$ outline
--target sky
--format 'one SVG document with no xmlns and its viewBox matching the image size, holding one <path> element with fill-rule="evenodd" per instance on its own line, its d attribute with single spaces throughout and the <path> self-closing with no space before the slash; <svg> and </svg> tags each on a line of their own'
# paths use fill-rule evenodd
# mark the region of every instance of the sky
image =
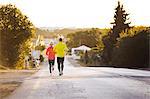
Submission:
<svg viewBox="0 0 150 99">
<path fill-rule="evenodd" d="M 117 0 L 0 0 L 0 4 L 9 4 L 7 3 L 15 4 L 23 13 L 24 14 L 28 16 L 30 21 L 37 27 L 55 27 L 74 28 L 88 28 L 92 27 L 103 28 L 108 28 L 112 27 L 111 22 L 113 22 L 113 20 L 115 9 L 117 5 Z M 150 0 L 119 0 L 124 6 L 125 11 L 130 14 L 129 16 L 131 24 L 132 25 L 139 25 L 150 26 L 150 8 L 149 3 L 150 5 Z"/>
</svg>

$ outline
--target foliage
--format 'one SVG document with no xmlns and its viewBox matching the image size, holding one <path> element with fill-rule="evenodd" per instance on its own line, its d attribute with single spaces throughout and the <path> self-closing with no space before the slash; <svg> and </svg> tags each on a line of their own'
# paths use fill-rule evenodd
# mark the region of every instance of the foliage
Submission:
<svg viewBox="0 0 150 99">
<path fill-rule="evenodd" d="M 114 51 L 112 57 L 113 55 L 112 60 L 112 64 L 116 66 L 117 67 L 126 67 L 133 68 L 138 67 L 142 68 L 150 66 L 149 65 L 149 46 L 150 38 L 149 40 L 150 32 L 150 28 L 142 27 L 143 28 L 139 27 L 134 27 L 136 28 L 133 28 L 126 32 L 124 32 L 122 33 L 127 35 L 125 36 L 123 36 L 118 43 L 118 47 L 114 48 Z"/>
<path fill-rule="evenodd" d="M 30 47 L 31 47 L 30 43 L 31 45 L 31 41 L 29 38 L 27 41 L 22 44 L 21 45 L 19 51 L 20 55 L 19 53 L 19 58 L 17 62 L 16 63 L 16 67 L 14 68 L 19 69 L 23 69 L 24 68 L 23 64 L 24 66 L 24 60 L 25 56 L 29 55 L 29 54 L 31 50 Z"/>
<path fill-rule="evenodd" d="M 103 58 L 103 62 L 106 64 L 110 64 L 109 63 L 111 60 L 112 53 L 114 45 L 110 36 L 111 35 L 106 35 L 108 36 L 104 36 L 102 40 L 104 45 L 103 56 L 102 54 Z"/>
<path fill-rule="evenodd" d="M 44 45 L 39 45 L 35 47 L 35 50 L 40 50 L 41 52 L 45 50 L 46 46 Z"/>
<path fill-rule="evenodd" d="M 69 48 L 77 47 L 83 45 L 84 45 L 88 46 L 92 48 L 93 47 L 104 48 L 102 47 L 103 45 L 101 39 L 102 39 L 102 35 L 103 37 L 106 33 L 105 34 L 106 30 L 103 34 L 100 29 L 96 28 L 92 28 L 92 29 L 84 31 L 80 31 L 72 34 L 68 34 L 67 37 L 68 39 L 67 44 Z"/>
<path fill-rule="evenodd" d="M 135 27 L 133 27 L 124 31 L 123 30 L 120 34 L 120 39 L 127 37 L 132 37 L 136 35 L 140 32 L 149 30 L 149 27 L 139 26 Z"/>
<path fill-rule="evenodd" d="M 34 28 L 33 24 L 29 21 L 27 16 L 23 15 L 21 11 L 13 5 L 9 4 L 7 5 L 1 5 L 0 8 L 0 46 L 1 50 L 0 55 L 0 62 L 3 66 L 7 66 L 11 68 L 14 68 L 19 60 L 21 59 L 21 54 L 23 55 L 25 49 L 21 49 L 24 48 L 29 48 L 24 46 L 27 41 L 28 40 L 34 36 Z M 20 66 L 24 64 L 20 63 Z"/>
<path fill-rule="evenodd" d="M 98 66 L 103 65 L 101 58 L 101 53 L 98 52 L 94 50 L 90 50 L 92 51 L 88 51 L 87 53 L 83 53 L 81 57 L 80 61 L 86 64 L 86 66 Z"/>
<path fill-rule="evenodd" d="M 44 60 L 44 59 L 43 55 L 40 55 L 40 62 L 43 62 Z"/>
</svg>

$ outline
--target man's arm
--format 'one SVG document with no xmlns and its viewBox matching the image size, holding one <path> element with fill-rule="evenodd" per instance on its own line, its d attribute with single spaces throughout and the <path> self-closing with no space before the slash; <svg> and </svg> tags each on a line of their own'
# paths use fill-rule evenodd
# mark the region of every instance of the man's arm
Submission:
<svg viewBox="0 0 150 99">
<path fill-rule="evenodd" d="M 65 51 L 67 52 L 69 50 L 66 44 L 65 45 Z"/>
</svg>

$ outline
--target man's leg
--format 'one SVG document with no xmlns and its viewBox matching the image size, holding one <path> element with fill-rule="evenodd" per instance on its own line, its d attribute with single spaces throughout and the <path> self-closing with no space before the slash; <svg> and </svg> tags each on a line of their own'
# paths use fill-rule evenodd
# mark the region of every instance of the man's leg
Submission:
<svg viewBox="0 0 150 99">
<path fill-rule="evenodd" d="M 57 58 L 58 70 L 60 74 L 60 58 L 58 56 Z"/>
<path fill-rule="evenodd" d="M 62 57 L 61 60 L 61 74 L 63 74 L 64 64 L 64 57 Z"/>
</svg>

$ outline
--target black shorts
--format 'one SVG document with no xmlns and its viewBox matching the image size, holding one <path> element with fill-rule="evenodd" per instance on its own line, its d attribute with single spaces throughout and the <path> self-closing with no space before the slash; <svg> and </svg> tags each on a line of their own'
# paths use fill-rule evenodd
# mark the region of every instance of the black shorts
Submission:
<svg viewBox="0 0 150 99">
<path fill-rule="evenodd" d="M 55 60 L 47 60 L 50 62 L 48 63 L 54 65 L 55 64 Z"/>
<path fill-rule="evenodd" d="M 57 57 L 57 63 L 63 63 L 64 61 L 64 57 Z"/>
</svg>

